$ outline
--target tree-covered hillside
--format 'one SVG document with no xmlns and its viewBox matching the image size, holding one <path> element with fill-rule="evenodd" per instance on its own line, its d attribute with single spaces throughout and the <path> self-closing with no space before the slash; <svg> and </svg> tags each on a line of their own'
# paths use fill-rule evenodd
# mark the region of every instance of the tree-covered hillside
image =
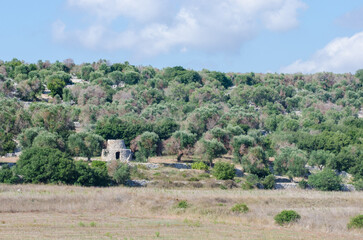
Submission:
<svg viewBox="0 0 363 240">
<path fill-rule="evenodd" d="M 354 74 L 320 73 L 305 75 L 299 73 L 291 74 L 224 73 L 206 70 L 198 71 L 189 70 L 179 66 L 157 69 L 150 66 L 132 66 L 128 62 L 111 64 L 104 60 L 92 63 L 77 65 L 70 59 L 53 63 L 40 61 L 30 64 L 14 59 L 8 62 L 0 61 L 0 155 L 14 151 L 18 143 L 23 150 L 38 148 L 57 149 L 71 156 L 84 156 L 89 158 L 100 154 L 105 139 L 123 139 L 135 154 L 137 161 L 147 161 L 148 157 L 159 155 L 176 155 L 180 161 L 187 154 L 201 155 L 208 162 L 225 153 L 233 154 L 235 162 L 241 164 L 245 171 L 263 177 L 270 174 L 269 163 L 273 160 L 273 173 L 292 176 L 303 176 L 307 175 L 306 164 L 320 168 L 326 167 L 340 171 L 346 171 L 354 176 L 356 180 L 363 179 L 363 115 L 361 111 L 363 100 L 363 69 Z M 75 131 L 75 121 L 80 123 L 82 131 Z"/>
</svg>

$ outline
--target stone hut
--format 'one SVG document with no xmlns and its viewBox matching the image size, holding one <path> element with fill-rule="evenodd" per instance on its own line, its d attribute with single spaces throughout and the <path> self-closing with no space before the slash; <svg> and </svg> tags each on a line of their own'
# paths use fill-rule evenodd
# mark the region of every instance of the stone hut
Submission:
<svg viewBox="0 0 363 240">
<path fill-rule="evenodd" d="M 127 149 L 123 140 L 107 140 L 107 148 L 102 150 L 102 152 L 101 159 L 105 161 L 119 160 L 123 162 L 129 162 L 132 158 L 132 151 L 129 149 Z"/>
</svg>

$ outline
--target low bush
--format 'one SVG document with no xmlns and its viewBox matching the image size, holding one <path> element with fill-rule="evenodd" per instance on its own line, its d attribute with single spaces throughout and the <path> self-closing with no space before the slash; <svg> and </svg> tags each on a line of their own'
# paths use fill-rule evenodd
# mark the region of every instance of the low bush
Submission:
<svg viewBox="0 0 363 240">
<path fill-rule="evenodd" d="M 108 169 L 107 168 L 106 162 L 102 161 L 92 161 L 91 166 L 94 168 Z"/>
<path fill-rule="evenodd" d="M 186 209 L 189 205 L 187 201 L 186 200 L 182 200 L 178 202 L 176 206 L 178 208 Z"/>
<path fill-rule="evenodd" d="M 307 186 L 309 186 L 307 181 L 305 180 L 301 180 L 298 184 L 298 185 L 301 189 L 305 189 L 309 187 Z"/>
<path fill-rule="evenodd" d="M 254 189 L 254 185 L 248 181 L 244 181 L 246 182 L 242 183 L 241 188 L 244 190 L 249 190 Z"/>
<path fill-rule="evenodd" d="M 284 210 L 278 214 L 274 217 L 275 222 L 280 225 L 282 225 L 298 221 L 301 217 L 296 211 L 290 210 Z"/>
<path fill-rule="evenodd" d="M 206 172 L 209 168 L 204 162 L 198 161 L 199 162 L 194 162 L 191 166 L 192 169 L 201 170 L 205 170 Z"/>
<path fill-rule="evenodd" d="M 246 204 L 242 203 L 238 204 L 235 204 L 231 209 L 232 212 L 245 213 L 249 211 L 249 209 Z"/>
<path fill-rule="evenodd" d="M 363 179 L 360 179 L 355 181 L 354 182 L 353 184 L 355 188 L 357 191 L 363 191 Z"/>
<path fill-rule="evenodd" d="M 249 174 L 246 178 L 246 181 L 252 184 L 253 185 L 257 185 L 259 183 L 259 179 L 257 175 L 253 174 Z"/>
<path fill-rule="evenodd" d="M 0 183 L 11 183 L 11 179 L 13 178 L 13 173 L 9 166 L 10 165 L 4 164 L 6 165 L 0 166 Z"/>
<path fill-rule="evenodd" d="M 308 180 L 308 184 L 313 187 L 319 190 L 326 191 L 337 191 L 341 190 L 342 181 L 340 177 L 336 175 L 336 174 L 333 169 L 325 168 L 324 170 L 315 174 L 309 176 Z"/>
<path fill-rule="evenodd" d="M 116 183 L 121 184 L 125 184 L 128 179 L 129 181 L 131 173 L 130 172 L 130 168 L 128 164 L 124 163 L 119 163 L 119 164 L 116 170 L 113 175 L 113 179 L 114 179 Z"/>
<path fill-rule="evenodd" d="M 76 173 L 77 178 L 74 184 L 84 186 L 108 186 L 110 181 L 110 178 L 108 174 L 106 169 L 97 168 L 93 168 L 88 165 L 87 163 L 80 161 L 79 161 L 75 163 L 76 169 L 77 175 Z"/>
<path fill-rule="evenodd" d="M 275 179 L 274 174 L 273 176 L 272 174 L 267 176 L 263 179 L 262 183 L 264 187 L 264 189 L 274 189 L 275 183 Z"/>
<path fill-rule="evenodd" d="M 234 165 L 229 163 L 223 162 L 218 162 L 214 165 L 213 174 L 218 180 L 226 180 L 233 179 L 235 176 L 235 172 Z"/>
<path fill-rule="evenodd" d="M 353 217 L 347 225 L 348 229 L 362 229 L 363 227 L 363 215 L 359 215 L 354 217 Z"/>
</svg>

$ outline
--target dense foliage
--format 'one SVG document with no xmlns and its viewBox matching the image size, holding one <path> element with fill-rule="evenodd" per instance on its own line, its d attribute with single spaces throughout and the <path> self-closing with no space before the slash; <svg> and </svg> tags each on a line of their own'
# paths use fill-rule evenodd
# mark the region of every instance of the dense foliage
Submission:
<svg viewBox="0 0 363 240">
<path fill-rule="evenodd" d="M 275 222 L 280 225 L 282 225 L 298 221 L 301 217 L 296 211 L 292 210 L 284 210 L 282 211 L 274 217 Z"/>
<path fill-rule="evenodd" d="M 354 217 L 353 217 L 347 225 L 348 229 L 362 229 L 363 227 L 363 215 L 358 215 Z"/>
<path fill-rule="evenodd" d="M 226 162 L 217 162 L 214 167 L 213 171 L 213 175 L 218 179 L 220 180 L 224 180 L 233 179 L 235 176 L 235 170 L 234 165 Z"/>
<path fill-rule="evenodd" d="M 47 154 L 53 154 L 62 164 L 52 162 L 42 163 L 42 158 L 37 159 L 40 168 L 63 166 L 66 171 L 85 172 L 86 166 L 69 164 L 69 157 L 82 156 L 89 158 L 99 154 L 105 139 L 123 139 L 142 162 L 155 155 L 175 155 L 179 161 L 186 155 L 199 154 L 206 161 L 212 162 L 224 153 L 232 154 L 235 163 L 241 163 L 245 172 L 264 178 L 272 173 L 277 174 L 303 177 L 308 175 L 306 164 L 322 169 L 326 167 L 339 171 L 345 171 L 353 175 L 356 182 L 363 180 L 363 115 L 361 111 L 363 100 L 362 70 L 357 71 L 356 75 L 350 74 L 319 73 L 306 75 L 300 74 L 289 74 L 225 73 L 206 70 L 194 71 L 179 66 L 159 69 L 148 66 L 134 66 L 127 62 L 112 64 L 105 60 L 77 65 L 70 59 L 60 62 L 38 61 L 35 65 L 15 59 L 6 62 L 0 61 L 0 155 L 13 152 L 19 146 L 24 151 L 21 163 L 26 181 L 39 182 L 74 182 L 90 184 L 96 180 L 86 176 L 76 179 L 55 171 L 51 179 L 48 175 L 29 176 L 26 169 L 38 167 L 27 163 L 26 158 L 33 158 L 28 149 L 53 149 Z M 92 175 L 102 178 L 102 174 L 95 171 Z"/>
<path fill-rule="evenodd" d="M 328 168 L 325 168 L 324 170 L 315 174 L 309 176 L 309 180 L 308 181 L 309 185 L 310 185 L 320 190 L 325 191 L 339 191 L 341 188 L 342 181 L 340 177 L 336 175 L 336 173 L 332 170 Z"/>
</svg>

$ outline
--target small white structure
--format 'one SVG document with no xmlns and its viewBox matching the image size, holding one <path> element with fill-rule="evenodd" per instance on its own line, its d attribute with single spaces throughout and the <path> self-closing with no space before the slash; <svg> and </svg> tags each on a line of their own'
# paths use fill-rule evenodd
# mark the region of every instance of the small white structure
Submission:
<svg viewBox="0 0 363 240">
<path fill-rule="evenodd" d="M 107 148 L 102 150 L 101 160 L 108 161 L 119 160 L 123 162 L 129 162 L 132 158 L 132 151 L 129 149 L 127 149 L 123 140 L 107 140 Z"/>
</svg>

